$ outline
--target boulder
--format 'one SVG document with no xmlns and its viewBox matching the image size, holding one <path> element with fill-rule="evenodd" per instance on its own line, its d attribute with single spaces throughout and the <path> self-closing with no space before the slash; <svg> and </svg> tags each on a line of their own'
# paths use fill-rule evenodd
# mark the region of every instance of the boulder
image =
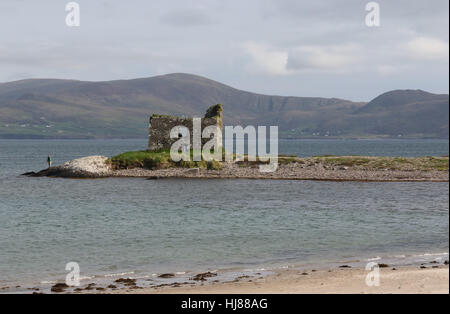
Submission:
<svg viewBox="0 0 450 314">
<path fill-rule="evenodd" d="M 98 178 L 107 177 L 111 175 L 112 171 L 111 167 L 107 162 L 108 158 L 103 156 L 91 156 L 77 159 L 67 162 L 62 165 L 49 168 L 41 171 L 37 173 L 33 172 L 27 172 L 22 175 L 33 177 L 55 177 L 78 178 Z"/>
</svg>

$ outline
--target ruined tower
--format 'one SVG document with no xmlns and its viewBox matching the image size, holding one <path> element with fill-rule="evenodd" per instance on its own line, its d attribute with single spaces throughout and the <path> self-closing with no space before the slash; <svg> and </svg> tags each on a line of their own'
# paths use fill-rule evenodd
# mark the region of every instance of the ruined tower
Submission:
<svg viewBox="0 0 450 314">
<path fill-rule="evenodd" d="M 180 126 L 186 127 L 189 131 L 191 139 L 190 143 L 193 143 L 193 118 L 183 118 L 175 116 L 153 114 L 150 118 L 149 135 L 148 150 L 152 151 L 166 149 L 170 149 L 173 143 L 178 140 L 177 138 L 171 139 L 170 134 L 171 130 L 175 127 Z M 201 120 L 201 128 L 203 131 L 206 127 L 211 126 L 215 127 L 217 131 L 217 141 L 220 147 L 222 144 L 223 111 L 221 103 L 208 108 L 205 115 Z M 202 139 L 202 144 L 209 142 L 210 138 Z M 180 136 L 184 136 L 181 133 Z"/>
</svg>

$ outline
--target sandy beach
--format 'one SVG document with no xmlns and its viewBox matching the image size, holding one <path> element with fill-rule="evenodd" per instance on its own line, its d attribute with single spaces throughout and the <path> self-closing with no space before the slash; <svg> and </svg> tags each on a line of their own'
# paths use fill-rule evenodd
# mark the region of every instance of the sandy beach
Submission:
<svg viewBox="0 0 450 314">
<path fill-rule="evenodd" d="M 449 266 L 436 266 L 422 269 L 416 266 L 396 268 L 380 268 L 380 285 L 372 287 L 366 286 L 366 277 L 369 272 L 364 269 L 338 269 L 313 271 L 301 270 L 281 270 L 270 276 L 256 279 L 243 279 L 231 282 L 215 283 L 209 283 L 202 285 L 191 286 L 185 285 L 174 287 L 169 286 L 156 288 L 132 289 L 120 289 L 103 293 L 136 294 L 312 294 L 441 294 L 449 294 Z"/>
</svg>

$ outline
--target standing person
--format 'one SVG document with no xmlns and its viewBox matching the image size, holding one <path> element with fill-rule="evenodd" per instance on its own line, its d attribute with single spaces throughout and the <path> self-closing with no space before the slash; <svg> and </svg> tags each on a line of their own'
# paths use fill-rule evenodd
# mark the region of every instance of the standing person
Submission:
<svg viewBox="0 0 450 314">
<path fill-rule="evenodd" d="M 48 167 L 49 168 L 51 168 L 52 164 L 52 160 L 50 155 L 49 154 L 47 159 Z"/>
</svg>

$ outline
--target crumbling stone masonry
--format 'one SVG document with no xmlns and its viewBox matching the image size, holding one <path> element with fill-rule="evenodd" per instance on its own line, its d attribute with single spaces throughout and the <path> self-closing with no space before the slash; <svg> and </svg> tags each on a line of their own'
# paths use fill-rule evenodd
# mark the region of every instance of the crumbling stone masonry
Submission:
<svg viewBox="0 0 450 314">
<path fill-rule="evenodd" d="M 152 151 L 171 148 L 172 144 L 178 140 L 177 138 L 173 139 L 170 138 L 170 132 L 174 127 L 183 126 L 189 129 L 191 141 L 191 148 L 193 141 L 193 118 L 184 118 L 173 116 L 155 114 L 150 117 L 149 136 L 148 150 Z M 218 104 L 210 107 L 207 111 L 205 115 L 201 120 L 201 130 L 209 126 L 215 126 L 219 135 L 218 141 L 220 146 L 222 145 L 222 139 L 223 115 L 222 111 L 223 111 L 222 105 Z M 212 137 L 209 139 L 202 139 L 202 145 L 209 141 Z"/>
</svg>

